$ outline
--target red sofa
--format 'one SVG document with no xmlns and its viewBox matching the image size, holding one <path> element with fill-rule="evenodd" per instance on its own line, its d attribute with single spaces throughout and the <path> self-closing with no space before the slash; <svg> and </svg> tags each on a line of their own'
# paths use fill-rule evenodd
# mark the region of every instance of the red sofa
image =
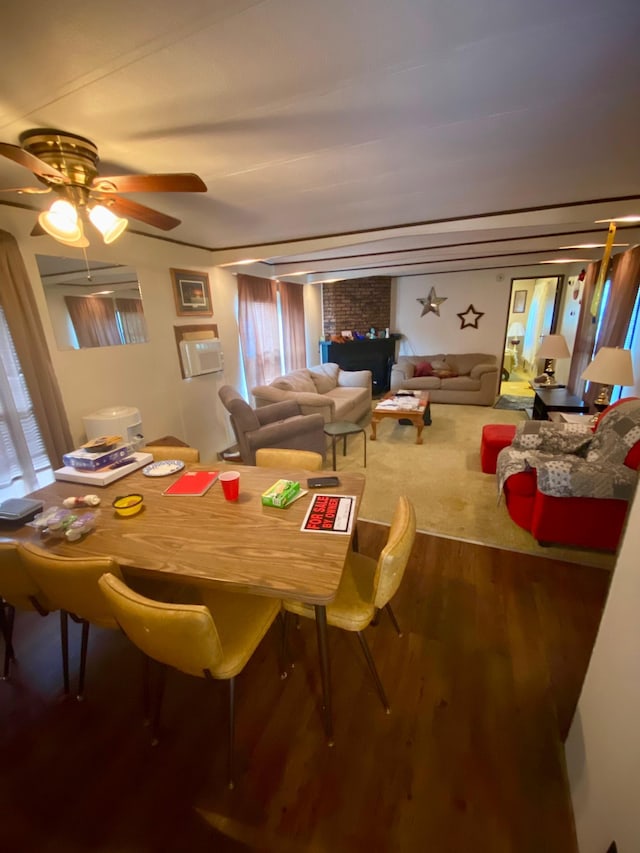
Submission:
<svg viewBox="0 0 640 853">
<path fill-rule="evenodd" d="M 612 551 L 617 549 L 624 525 L 629 505 L 627 500 L 593 497 L 557 497 L 543 493 L 538 489 L 537 472 L 535 468 L 510 475 L 503 484 L 503 490 L 509 515 L 515 523 L 527 530 L 543 545 L 555 544 Z M 628 448 L 624 463 L 628 467 L 638 471 L 640 467 L 640 439 Z M 606 409 L 599 418 L 594 432 L 601 428 L 606 421 L 607 414 L 621 404 L 636 400 L 640 409 L 640 400 L 636 398 L 624 398 Z"/>
</svg>

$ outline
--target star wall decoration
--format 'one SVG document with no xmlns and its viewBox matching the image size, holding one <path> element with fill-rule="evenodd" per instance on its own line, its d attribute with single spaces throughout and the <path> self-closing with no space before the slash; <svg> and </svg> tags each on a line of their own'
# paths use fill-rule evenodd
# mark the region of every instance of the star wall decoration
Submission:
<svg viewBox="0 0 640 853">
<path fill-rule="evenodd" d="M 478 329 L 478 325 L 479 319 L 483 316 L 485 312 L 476 311 L 473 305 L 471 303 L 466 311 L 457 313 L 457 315 L 461 321 L 461 329 L 468 327 Z"/>
<path fill-rule="evenodd" d="M 418 298 L 417 301 L 421 303 L 423 307 L 421 317 L 428 313 L 432 312 L 438 316 L 440 316 L 440 304 L 446 301 L 447 297 L 438 297 L 433 286 L 429 292 L 429 296 L 425 298 Z"/>
</svg>

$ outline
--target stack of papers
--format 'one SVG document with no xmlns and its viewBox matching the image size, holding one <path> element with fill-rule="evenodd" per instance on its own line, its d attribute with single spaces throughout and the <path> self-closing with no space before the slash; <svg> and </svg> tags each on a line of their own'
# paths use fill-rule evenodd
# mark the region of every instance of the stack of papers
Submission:
<svg viewBox="0 0 640 853">
<path fill-rule="evenodd" d="M 397 396 L 380 402 L 376 407 L 377 410 L 392 410 L 415 411 L 419 410 L 423 407 L 419 398 L 414 396 Z"/>
</svg>

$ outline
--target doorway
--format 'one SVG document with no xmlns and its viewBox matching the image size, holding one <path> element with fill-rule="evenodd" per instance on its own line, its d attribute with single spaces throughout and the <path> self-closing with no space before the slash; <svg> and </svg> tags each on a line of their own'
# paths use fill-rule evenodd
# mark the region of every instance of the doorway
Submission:
<svg viewBox="0 0 640 853">
<path fill-rule="evenodd" d="M 540 372 L 540 365 L 536 353 L 543 336 L 555 332 L 558 320 L 558 309 L 561 295 L 563 275 L 548 277 L 533 277 L 512 279 L 511 284 L 510 304 L 504 348 L 501 392 L 507 394 L 534 394 L 529 385 L 530 380 Z"/>
</svg>

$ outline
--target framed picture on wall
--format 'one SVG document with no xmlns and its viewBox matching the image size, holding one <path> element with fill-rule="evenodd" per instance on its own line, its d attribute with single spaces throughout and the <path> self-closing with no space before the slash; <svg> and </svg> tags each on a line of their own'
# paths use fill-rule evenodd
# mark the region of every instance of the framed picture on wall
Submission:
<svg viewBox="0 0 640 853">
<path fill-rule="evenodd" d="M 526 310 L 527 292 L 526 290 L 517 290 L 514 294 L 512 313 L 525 313 Z"/>
<path fill-rule="evenodd" d="M 208 274 L 199 272 L 176 269 L 170 269 L 173 285 L 177 316 L 213 316 Z"/>
</svg>

